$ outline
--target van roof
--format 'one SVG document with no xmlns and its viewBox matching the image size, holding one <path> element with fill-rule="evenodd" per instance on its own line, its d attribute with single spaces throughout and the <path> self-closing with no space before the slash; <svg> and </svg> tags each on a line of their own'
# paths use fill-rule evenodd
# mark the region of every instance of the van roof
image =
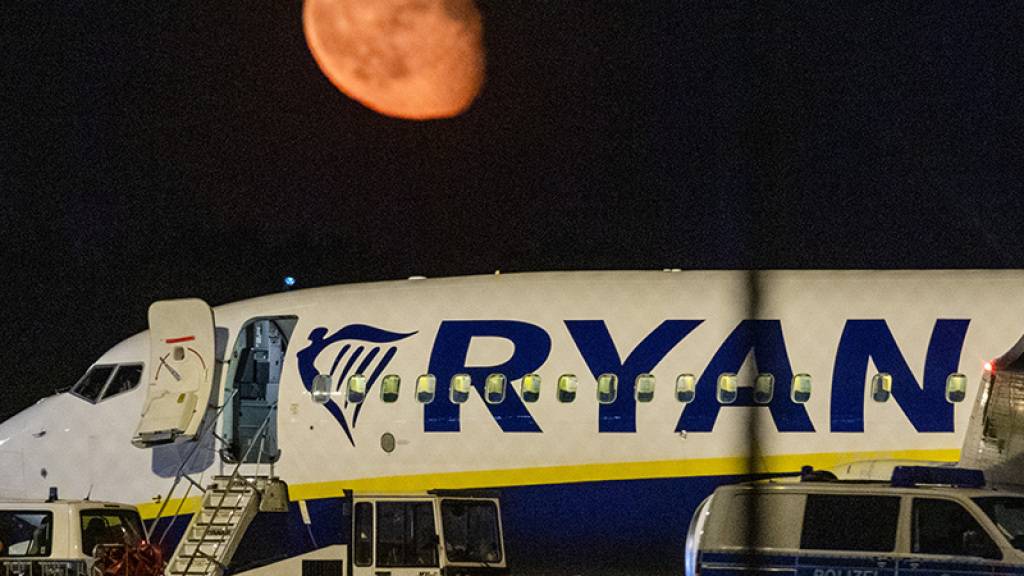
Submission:
<svg viewBox="0 0 1024 576">
<path fill-rule="evenodd" d="M 985 496 L 999 496 L 1024 497 L 1022 493 L 988 488 L 964 488 L 942 485 L 895 486 L 888 482 L 858 480 L 802 481 L 792 478 L 771 479 L 720 487 L 718 490 L 788 492 L 803 493 L 882 494 L 927 494 L 931 495 L 942 494 L 949 495 L 954 494 L 969 498 Z"/>
<path fill-rule="evenodd" d="M 128 504 L 100 501 L 82 500 L 51 500 L 53 501 L 34 499 L 5 499 L 0 502 L 0 511 L 9 510 L 49 510 L 68 509 L 89 510 L 100 509 L 137 510 L 134 506 Z"/>
</svg>

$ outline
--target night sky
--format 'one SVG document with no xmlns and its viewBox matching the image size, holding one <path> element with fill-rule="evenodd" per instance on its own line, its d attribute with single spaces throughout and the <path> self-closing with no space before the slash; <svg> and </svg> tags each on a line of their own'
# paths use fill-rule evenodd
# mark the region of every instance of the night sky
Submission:
<svg viewBox="0 0 1024 576">
<path fill-rule="evenodd" d="M 0 20 L 0 195 L 5 331 L 2 417 L 57 389 L 67 387 L 109 346 L 146 327 L 146 307 L 156 299 L 197 295 L 214 305 L 275 291 L 288 273 L 304 286 L 428 276 L 563 269 L 1021 267 L 1024 262 L 1024 11 L 1012 3 L 930 2 L 619 2 L 489 0 L 482 3 L 489 74 L 483 92 L 468 113 L 449 121 L 413 122 L 382 117 L 336 91 L 316 66 L 302 37 L 301 2 L 6 2 Z"/>
</svg>

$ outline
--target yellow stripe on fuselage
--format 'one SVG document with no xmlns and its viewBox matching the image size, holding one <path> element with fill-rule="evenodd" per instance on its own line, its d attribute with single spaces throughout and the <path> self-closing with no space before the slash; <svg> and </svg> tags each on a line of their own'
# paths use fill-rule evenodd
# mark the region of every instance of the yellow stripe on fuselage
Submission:
<svg viewBox="0 0 1024 576">
<path fill-rule="evenodd" d="M 310 483 L 289 486 L 289 497 L 292 501 L 342 497 L 345 490 L 368 492 L 420 492 L 429 490 L 523 486 L 621 480 L 637 480 L 682 477 L 719 476 L 796 471 L 807 464 L 817 469 L 825 469 L 856 461 L 892 459 L 955 462 L 961 453 L 958 449 L 938 449 L 868 452 L 847 452 L 762 456 L 751 466 L 747 458 L 737 457 L 617 463 L 605 463 L 393 476 Z M 173 500 L 165 507 L 164 516 L 194 513 L 199 507 L 200 497 L 193 497 L 185 500 Z M 137 506 L 145 519 L 155 518 L 161 504 L 149 502 Z"/>
</svg>

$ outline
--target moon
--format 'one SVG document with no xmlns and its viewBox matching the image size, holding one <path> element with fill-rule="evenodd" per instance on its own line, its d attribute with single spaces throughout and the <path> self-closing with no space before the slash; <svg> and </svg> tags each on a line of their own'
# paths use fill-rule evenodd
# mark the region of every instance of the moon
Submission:
<svg viewBox="0 0 1024 576">
<path fill-rule="evenodd" d="M 303 10 L 303 28 L 310 50 L 323 73 L 342 92 L 371 109 L 388 116 L 418 120 L 446 118 L 458 115 L 470 106 L 480 91 L 485 77 L 485 56 L 482 42 L 483 28 L 481 15 L 473 0 L 305 0 Z"/>
</svg>

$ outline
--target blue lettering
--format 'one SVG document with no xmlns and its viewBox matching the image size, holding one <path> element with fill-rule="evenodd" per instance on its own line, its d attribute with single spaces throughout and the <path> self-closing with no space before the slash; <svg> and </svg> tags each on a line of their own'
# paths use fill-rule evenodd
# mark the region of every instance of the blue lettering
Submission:
<svg viewBox="0 0 1024 576">
<path fill-rule="evenodd" d="M 728 372 L 737 373 L 752 349 L 757 372 L 774 374 L 775 388 L 772 399 L 767 405 L 778 432 L 814 432 L 814 428 L 803 405 L 791 401 L 792 372 L 779 320 L 744 320 L 734 330 L 717 351 L 698 381 L 694 400 L 684 410 L 676 426 L 676 432 L 711 432 L 722 406 L 717 400 L 716 393 L 717 379 L 720 374 Z M 737 392 L 737 400 L 729 406 L 762 406 L 753 402 L 753 390 L 749 387 L 740 387 Z"/>
<path fill-rule="evenodd" d="M 880 372 L 887 372 L 893 376 L 892 395 L 917 431 L 922 432 L 954 432 L 954 406 L 944 400 L 945 380 L 949 374 L 957 371 L 969 320 L 965 319 L 938 319 L 934 326 L 926 357 L 922 386 L 918 383 L 899 349 L 884 319 L 870 320 L 849 320 L 846 324 L 838 347 L 832 383 L 831 430 L 835 432 L 862 432 L 867 366 L 869 357 Z"/>
<path fill-rule="evenodd" d="M 640 342 L 623 362 L 620 357 L 604 322 L 599 320 L 585 321 L 565 321 L 566 325 L 588 367 L 596 379 L 600 374 L 609 373 L 618 375 L 619 387 L 615 402 L 599 405 L 598 432 L 636 432 L 635 380 L 638 375 L 649 372 L 683 339 L 703 321 L 697 320 L 666 320 Z"/>
<path fill-rule="evenodd" d="M 546 361 L 551 349 L 551 337 L 541 328 L 532 324 L 516 321 L 483 320 L 479 321 L 443 321 L 438 331 L 431 354 L 428 371 L 438 379 L 435 400 L 424 405 L 424 431 L 429 432 L 456 432 L 460 430 L 460 407 L 450 400 L 450 379 L 456 374 L 465 373 L 471 376 L 473 386 L 483 398 L 484 379 L 491 373 L 503 373 L 509 383 L 539 368 Z M 509 386 L 503 403 L 485 405 L 503 432 L 541 432 L 540 428 L 529 413 L 513 386 Z M 515 345 L 512 357 L 504 364 L 493 366 L 466 366 L 470 343 L 474 337 L 497 337 L 509 340 Z"/>
</svg>

